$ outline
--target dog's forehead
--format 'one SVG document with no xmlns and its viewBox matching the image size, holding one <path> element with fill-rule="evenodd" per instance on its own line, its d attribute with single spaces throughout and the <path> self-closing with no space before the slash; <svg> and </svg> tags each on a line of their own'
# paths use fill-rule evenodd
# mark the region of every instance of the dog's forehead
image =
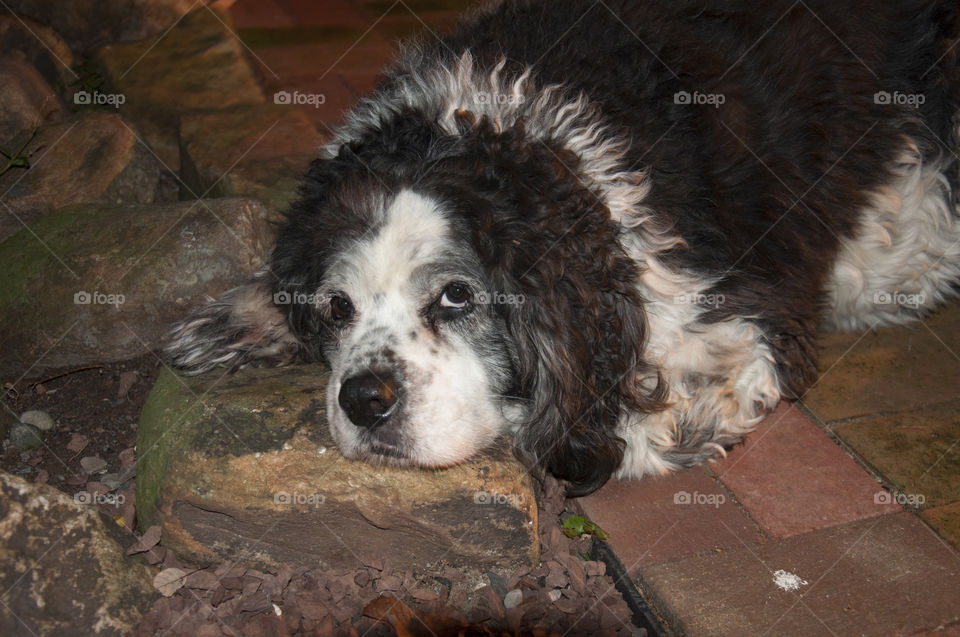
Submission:
<svg viewBox="0 0 960 637">
<path fill-rule="evenodd" d="M 428 196 L 405 189 L 398 192 L 393 199 L 388 201 L 383 210 L 380 223 L 357 245 L 351 259 L 351 282 L 367 294 L 377 294 L 404 288 L 441 256 L 449 251 L 451 240 L 451 227 L 438 202 Z"/>
</svg>

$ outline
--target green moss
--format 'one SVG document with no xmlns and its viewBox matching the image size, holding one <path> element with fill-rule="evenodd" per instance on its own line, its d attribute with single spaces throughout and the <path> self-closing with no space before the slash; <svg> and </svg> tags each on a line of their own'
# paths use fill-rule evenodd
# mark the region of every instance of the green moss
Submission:
<svg viewBox="0 0 960 637">
<path fill-rule="evenodd" d="M 183 449 L 189 442 L 197 420 L 203 415 L 202 405 L 194 399 L 185 402 L 181 380 L 172 372 L 165 369 L 159 375 L 142 411 L 137 434 L 137 453 L 138 467 L 136 488 L 138 522 L 143 530 L 155 522 L 157 513 L 155 507 L 167 468 L 174 453 Z"/>
</svg>

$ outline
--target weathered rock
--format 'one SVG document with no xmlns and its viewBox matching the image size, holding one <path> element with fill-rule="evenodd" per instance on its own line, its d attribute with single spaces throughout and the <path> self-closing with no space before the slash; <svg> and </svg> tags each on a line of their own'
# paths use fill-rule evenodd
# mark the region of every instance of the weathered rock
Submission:
<svg viewBox="0 0 960 637">
<path fill-rule="evenodd" d="M 15 379 L 30 368 L 34 375 L 51 368 L 94 361 L 122 360 L 159 346 L 172 323 L 206 295 L 218 294 L 236 284 L 261 266 L 273 240 L 266 210 L 258 201 L 241 198 L 146 206 L 86 205 L 64 208 L 50 214 L 0 244 L 0 272 L 4 272 L 0 296 L 0 376 Z"/>
<path fill-rule="evenodd" d="M 74 55 L 69 46 L 57 32 L 50 28 L 37 23 L 24 16 L 15 16 L 7 14 L 0 14 L 0 50 L 8 54 L 13 51 L 21 51 L 27 61 L 34 66 L 51 86 L 66 85 L 78 79 L 72 68 L 75 63 Z"/>
<path fill-rule="evenodd" d="M 200 8 L 188 14 L 160 40 L 108 46 L 97 52 L 97 58 L 104 66 L 114 89 L 124 96 L 123 115 L 135 123 L 144 138 L 170 170 L 179 171 L 179 147 L 177 135 L 180 115 L 185 112 L 229 108 L 235 105 L 264 103 L 264 98 L 240 44 L 219 17 L 206 8 Z"/>
<path fill-rule="evenodd" d="M 14 422 L 10 429 L 10 441 L 13 446 L 21 450 L 28 450 L 37 448 L 42 445 L 42 436 L 40 430 L 32 425 L 20 422 Z"/>
<path fill-rule="evenodd" d="M 41 410 L 29 410 L 22 413 L 19 418 L 20 422 L 31 425 L 42 431 L 49 431 L 53 429 L 55 425 L 55 421 L 49 413 Z"/>
<path fill-rule="evenodd" d="M 0 584 L 5 592 L 0 620 L 0 635 L 72 635 L 76 634 L 119 635 L 130 634 L 156 594 L 151 587 L 149 569 L 126 557 L 117 539 L 121 537 L 118 528 L 110 528 L 94 507 L 78 504 L 69 496 L 47 485 L 34 485 L 5 473 L 0 474 Z"/>
<path fill-rule="evenodd" d="M 131 128 L 116 114 L 99 111 L 87 111 L 72 118 L 41 128 L 25 150 L 31 164 L 30 169 L 13 169 L 0 178 L 0 193 L 5 193 L 0 211 L 0 242 L 54 209 L 76 203 L 148 203 L 153 201 L 159 180 L 160 167 L 150 151 L 140 143 Z"/>
<path fill-rule="evenodd" d="M 330 439 L 322 406 L 327 373 L 321 366 L 297 366 L 280 369 L 250 369 L 225 377 L 216 373 L 184 380 L 164 370 L 145 405 L 138 431 L 137 515 L 142 525 L 161 524 L 165 545 L 199 562 L 235 560 L 262 566 L 288 562 L 338 569 L 361 567 L 361 556 L 377 553 L 387 556 L 395 569 L 417 568 L 440 561 L 484 570 L 509 569 L 536 561 L 538 555 L 537 510 L 530 476 L 508 450 L 501 447 L 448 470 L 397 469 L 344 459 Z"/>
<path fill-rule="evenodd" d="M 202 193 L 210 189 L 213 196 L 250 196 L 260 198 L 273 211 L 285 209 L 295 195 L 299 178 L 318 155 L 322 138 L 314 125 L 299 108 L 282 105 L 247 105 L 213 113 L 185 114 L 181 121 L 181 175 L 192 192 Z"/>
<path fill-rule="evenodd" d="M 85 52 L 107 43 L 139 40 L 160 34 L 174 23 L 196 3 L 189 0 L 73 0 L 66 2 L 55 0 L 6 0 L 7 7 L 15 13 L 30 17 L 57 30 L 76 51 Z"/>
<path fill-rule="evenodd" d="M 16 51 L 0 60 L 0 84 L 3 88 L 3 96 L 0 100 L 0 145 L 9 152 L 14 150 L 9 143 L 19 133 L 62 118 L 64 110 L 60 99 L 40 73 L 27 61 L 22 53 Z"/>
</svg>

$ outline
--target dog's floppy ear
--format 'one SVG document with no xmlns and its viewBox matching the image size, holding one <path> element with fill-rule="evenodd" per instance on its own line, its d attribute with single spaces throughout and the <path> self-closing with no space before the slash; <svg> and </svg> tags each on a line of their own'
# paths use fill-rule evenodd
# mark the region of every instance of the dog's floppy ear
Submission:
<svg viewBox="0 0 960 637">
<path fill-rule="evenodd" d="M 193 309 L 187 317 L 175 324 L 163 352 L 171 365 L 188 375 L 204 373 L 218 367 L 232 370 L 244 366 L 279 366 L 305 357 L 306 353 L 301 343 L 290 331 L 286 315 L 274 302 L 274 295 L 267 272 L 260 272 L 248 281 L 230 290 L 217 299 L 209 301 Z"/>
<path fill-rule="evenodd" d="M 519 453 L 568 483 L 568 495 L 587 495 L 605 483 L 622 462 L 625 442 L 616 434 L 620 415 L 626 410 L 647 413 L 664 409 L 665 388 L 656 369 L 642 360 L 645 338 L 644 310 L 637 290 L 638 266 L 622 249 L 619 224 L 614 222 L 601 198 L 582 184 L 573 170 L 578 158 L 540 146 L 511 142 L 508 136 L 500 135 L 483 161 L 485 176 L 496 170 L 497 189 L 510 193 L 482 213 L 475 240 L 497 287 L 524 302 L 496 307 L 507 323 L 518 356 L 519 392 L 529 401 L 530 413 L 514 438 Z"/>
</svg>

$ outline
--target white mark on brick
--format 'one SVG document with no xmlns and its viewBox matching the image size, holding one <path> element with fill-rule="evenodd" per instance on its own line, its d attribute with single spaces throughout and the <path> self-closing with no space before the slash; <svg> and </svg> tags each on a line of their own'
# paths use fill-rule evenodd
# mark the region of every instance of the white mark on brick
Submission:
<svg viewBox="0 0 960 637">
<path fill-rule="evenodd" d="M 773 581 L 778 587 L 785 591 L 789 591 L 798 590 L 801 586 L 809 584 L 807 581 L 794 574 L 781 569 L 773 573 Z"/>
</svg>

